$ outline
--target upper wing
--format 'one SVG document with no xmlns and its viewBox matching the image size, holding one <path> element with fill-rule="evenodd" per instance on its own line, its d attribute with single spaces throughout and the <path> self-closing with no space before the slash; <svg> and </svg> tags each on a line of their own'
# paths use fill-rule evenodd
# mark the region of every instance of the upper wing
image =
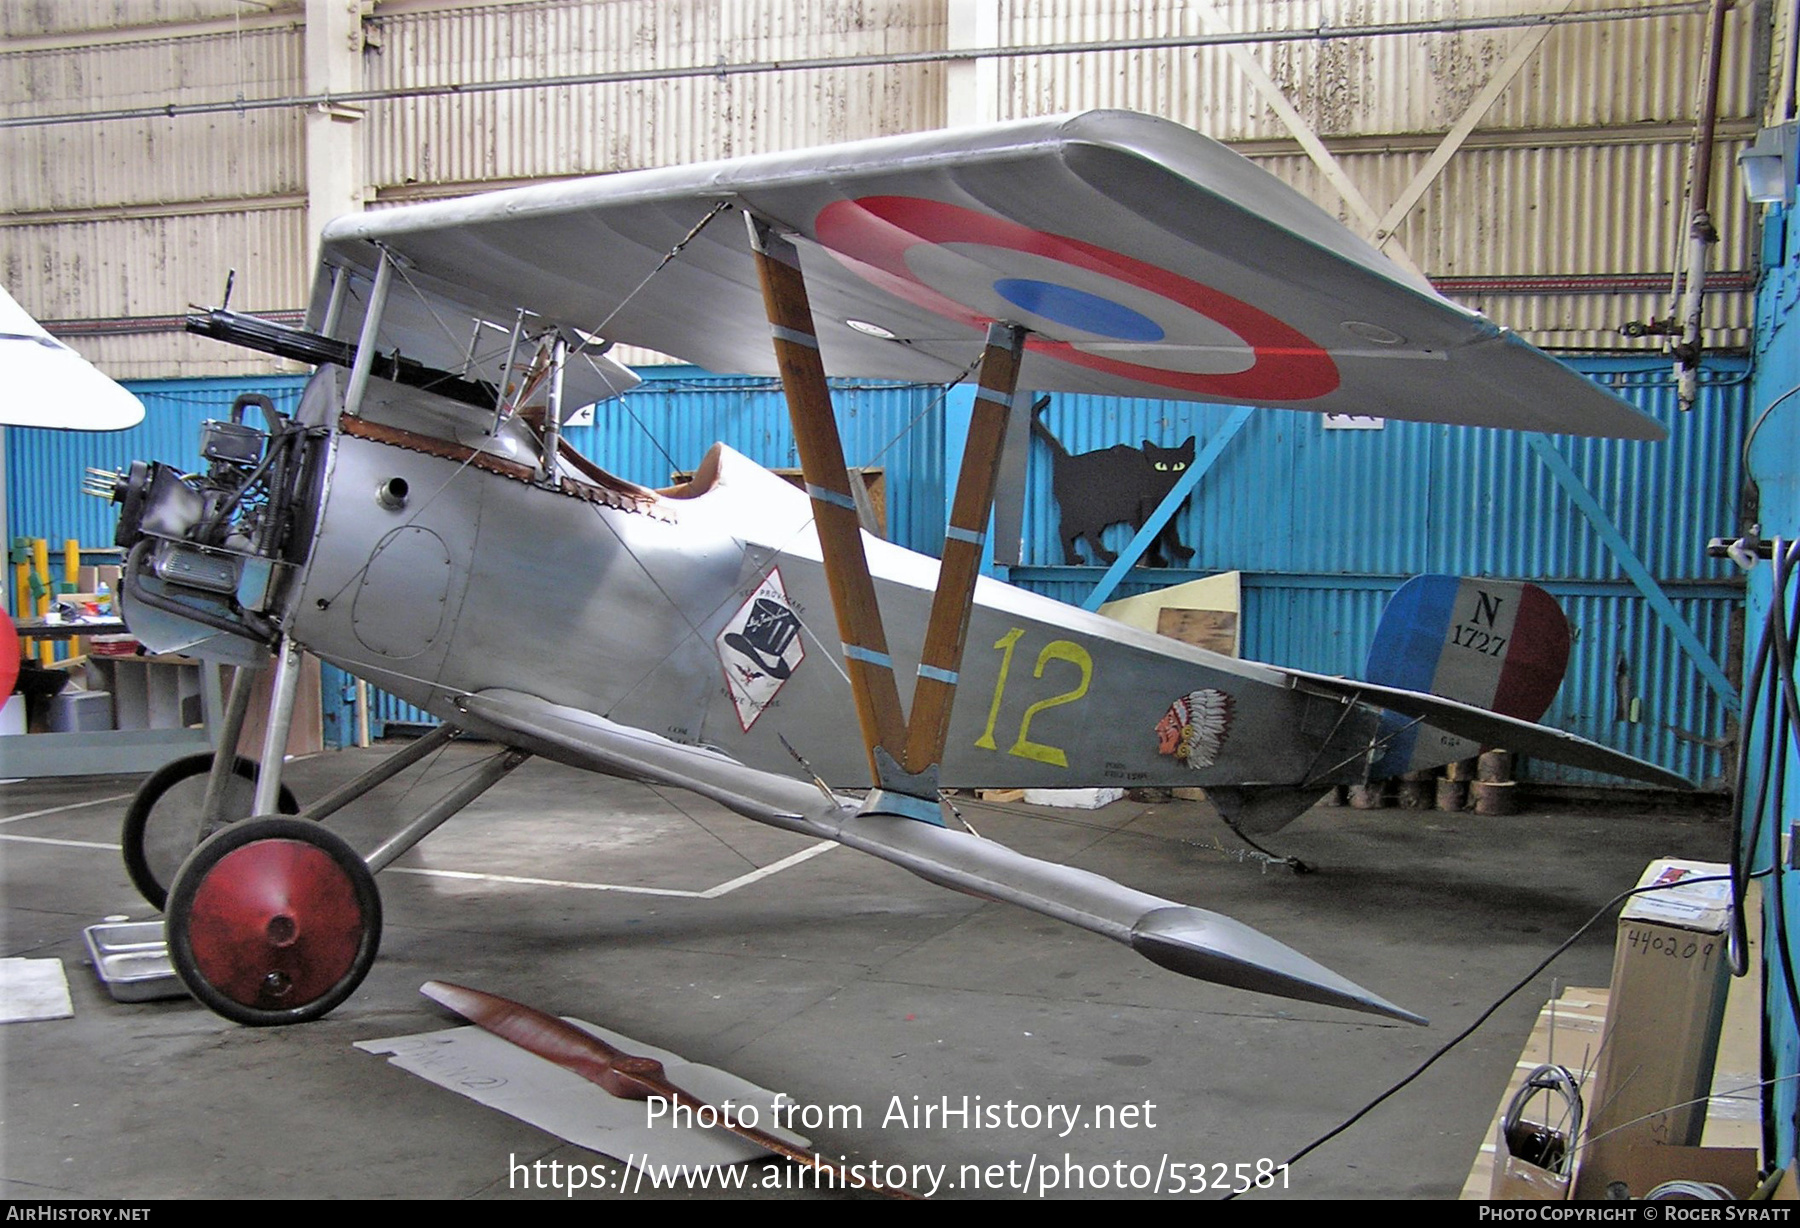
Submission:
<svg viewBox="0 0 1800 1228">
<path fill-rule="evenodd" d="M 114 430 L 135 426 L 146 413 L 141 401 L 53 337 L 0 287 L 0 389 L 0 424 L 36 427 L 99 430 Z"/>
<path fill-rule="evenodd" d="M 323 262 L 369 275 L 379 243 L 402 258 L 405 279 L 422 297 L 507 320 L 520 305 L 548 321 L 667 352 L 717 371 L 773 372 L 772 345 L 742 225 L 717 216 L 660 272 L 658 262 L 721 203 L 756 212 L 799 240 L 823 356 L 834 372 L 928 382 L 955 379 L 976 355 L 985 322 L 1005 319 L 1033 330 L 1019 386 L 1038 390 L 1220 401 L 1590 435 L 1662 438 L 1659 425 L 1481 316 L 1444 299 L 1288 187 L 1221 145 L 1174 123 L 1122 111 L 1094 113 L 918 134 L 738 160 L 596 177 L 346 217 L 327 227 Z M 320 319 L 326 290 L 322 277 L 313 308 Z"/>
</svg>

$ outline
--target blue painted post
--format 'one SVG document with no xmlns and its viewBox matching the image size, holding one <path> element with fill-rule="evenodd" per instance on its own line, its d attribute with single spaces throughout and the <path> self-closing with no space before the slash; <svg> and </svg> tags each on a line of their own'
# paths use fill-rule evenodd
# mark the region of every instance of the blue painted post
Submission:
<svg viewBox="0 0 1800 1228">
<path fill-rule="evenodd" d="M 1740 710 L 1740 697 L 1720 665 L 1711 656 L 1693 628 L 1688 625 L 1620 531 L 1557 448 L 1545 435 L 1528 435 L 1527 442 L 1601 538 L 1657 617 L 1665 624 L 1701 674 L 1734 713 Z"/>
<path fill-rule="evenodd" d="M 1240 406 L 1206 445 L 1187 472 L 1180 478 L 1081 604 L 1082 609 L 1093 611 L 1106 601 L 1203 477 L 1218 459 L 1226 447 L 1256 411 L 1253 406 Z"/>
</svg>

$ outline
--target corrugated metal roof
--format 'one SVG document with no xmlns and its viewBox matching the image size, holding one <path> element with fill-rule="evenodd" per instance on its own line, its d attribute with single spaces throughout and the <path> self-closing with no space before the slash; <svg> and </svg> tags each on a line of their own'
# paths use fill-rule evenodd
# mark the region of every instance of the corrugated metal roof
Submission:
<svg viewBox="0 0 1800 1228">
<path fill-rule="evenodd" d="M 939 127 L 944 121 L 939 65 L 900 65 L 761 75 L 564 87 L 550 90 L 380 102 L 372 108 L 369 179 L 378 189 L 432 180 L 471 183 L 661 166 Z M 377 20 L 380 48 L 366 57 L 370 89 L 701 64 L 924 50 L 943 45 L 943 6 L 896 0 L 799 0 L 778 6 L 670 4 L 647 0 L 594 4 L 557 1 L 386 16 Z"/>
<path fill-rule="evenodd" d="M 104 4 L 74 3 L 69 0 L 37 0 L 31 3 L 18 2 L 0 5 L 0 34 L 12 39 L 56 35 L 69 35 L 136 27 L 179 26 L 201 21 L 232 21 L 245 17 L 243 0 L 105 0 Z M 252 17 L 284 11 L 298 17 L 305 0 L 259 0 Z"/>
<path fill-rule="evenodd" d="M 1324 135 L 1439 132 L 1449 129 L 1527 30 L 1493 29 L 1369 38 L 1269 43 L 1249 51 L 1313 127 Z M 1555 27 L 1482 123 L 1483 128 L 1543 128 L 1641 124 L 1658 119 L 1690 120 L 1707 32 L 1703 12 Z M 1189 47 L 1023 57 L 1001 61 L 1001 118 L 1025 117 L 1090 106 L 1119 106 L 1165 115 L 1226 141 L 1286 137 L 1280 120 L 1234 62 L 1243 48 Z M 1110 0 L 999 0 L 1001 45 L 1036 45 L 1201 34 L 1210 30 L 1201 14 L 1216 11 L 1219 30 L 1284 31 L 1553 11 L 1555 6 L 1528 0 L 1473 6 L 1453 0 L 1236 0 L 1215 6 L 1139 4 Z M 1751 55 L 1755 20 L 1742 10 L 1729 21 L 1723 116 L 1756 114 Z"/>
<path fill-rule="evenodd" d="M 235 304 L 244 309 L 279 309 L 282 304 L 304 303 L 310 282 L 303 206 L 173 216 L 128 218 L 0 228 L 0 275 L 22 306 L 43 321 L 90 320 L 148 314 L 179 317 L 191 302 L 217 303 L 230 269 L 238 270 Z M 108 367 L 114 377 L 133 378 L 141 371 Z M 242 358 L 214 346 L 219 362 Z M 189 369 L 183 375 L 210 373 Z"/>
<path fill-rule="evenodd" d="M 1434 276 L 1666 275 L 1678 266 L 1688 134 L 1704 20 L 1698 14 L 1557 27 L 1399 229 L 1398 241 Z M 947 65 L 915 64 L 584 86 L 372 103 L 363 126 L 373 198 L 440 196 L 545 177 L 675 163 L 980 120 L 946 113 Z M 296 110 L 0 131 L 0 204 L 41 221 L 0 228 L 0 266 L 32 281 L 66 236 L 39 234 L 37 224 L 112 226 L 105 237 L 74 240 L 116 252 L 142 247 L 187 261 L 185 235 L 147 233 L 158 212 L 199 234 L 201 272 L 189 279 L 133 277 L 121 304 L 116 282 L 77 296 L 51 287 L 54 319 L 168 315 L 234 263 L 260 307 L 299 308 L 307 279 L 303 223 L 274 242 L 235 242 L 226 256 L 212 213 L 229 207 L 293 213 L 304 204 L 304 121 Z M 1395 199 L 1523 31 L 1489 30 L 1237 47 L 1128 51 L 996 60 L 1003 117 L 1103 105 L 1139 107 L 1244 142 L 1263 164 L 1342 216 L 1350 216 L 1268 107 L 1231 58 L 1254 56 L 1333 145 L 1345 172 L 1378 212 Z M 364 82 L 374 89 L 540 77 L 564 73 L 942 49 L 949 37 L 944 0 L 811 0 L 723 5 L 539 0 L 530 3 L 383 7 L 370 22 Z M 298 3 L 246 16 L 224 0 L 121 0 L 106 6 L 33 6 L 5 14 L 22 50 L 0 50 L 0 114 L 303 93 Z M 1640 287 L 1625 293 L 1526 288 L 1464 295 L 1534 341 L 1564 348 L 1629 348 L 1617 326 L 1667 312 L 1666 296 Z M 996 0 L 1001 44 L 1184 34 L 1202 29 L 1199 6 L 1141 5 L 1115 0 Z M 1236 0 L 1220 9 L 1222 27 L 1249 31 L 1471 16 L 1462 0 Z M 1756 113 L 1747 10 L 1731 18 L 1723 113 L 1733 135 L 1718 153 L 1722 169 Z M 1754 226 L 1724 174 L 1714 199 L 1724 240 L 1712 266 L 1738 275 L 1753 267 Z M 1708 303 L 1714 345 L 1746 345 L 1751 308 L 1742 286 Z M 185 366 L 179 338 L 164 336 L 169 353 L 132 364 L 124 375 L 230 371 L 235 365 Z M 1536 0 L 1509 0 L 1482 12 L 1536 12 Z"/>
</svg>

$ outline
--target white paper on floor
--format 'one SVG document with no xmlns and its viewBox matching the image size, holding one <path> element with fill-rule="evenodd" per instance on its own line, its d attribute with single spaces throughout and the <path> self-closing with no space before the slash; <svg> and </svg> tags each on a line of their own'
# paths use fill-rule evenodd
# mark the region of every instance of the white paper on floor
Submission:
<svg viewBox="0 0 1800 1228">
<path fill-rule="evenodd" d="M 355 1043 L 358 1049 L 388 1057 L 392 1064 L 580 1146 L 633 1164 L 730 1164 L 770 1157 L 772 1153 L 720 1128 L 675 1128 L 666 1114 L 650 1126 L 646 1102 L 619 1099 L 575 1073 L 474 1026 Z M 568 1022 L 629 1054 L 660 1059 L 672 1083 L 711 1105 L 755 1106 L 758 1120 L 750 1124 L 741 1112 L 737 1119 L 775 1134 L 797 1147 L 809 1148 L 809 1139 L 777 1126 L 776 1093 L 717 1068 L 693 1063 L 672 1052 L 574 1018 Z M 781 1099 L 792 1110 L 791 1096 Z"/>
<path fill-rule="evenodd" d="M 44 1020 L 74 1017 L 74 1013 L 65 971 L 61 959 L 31 959 L 13 957 L 0 959 L 0 1022 Z"/>
<path fill-rule="evenodd" d="M 1094 810 L 1101 808 L 1124 797 L 1125 791 L 1119 788 L 1094 788 L 1072 789 L 1031 788 L 1024 791 L 1023 802 L 1034 805 Z"/>
</svg>

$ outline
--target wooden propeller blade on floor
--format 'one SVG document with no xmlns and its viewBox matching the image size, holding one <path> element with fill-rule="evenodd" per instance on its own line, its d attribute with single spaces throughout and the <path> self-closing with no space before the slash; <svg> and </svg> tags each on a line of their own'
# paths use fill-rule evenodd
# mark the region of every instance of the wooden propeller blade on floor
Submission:
<svg viewBox="0 0 1800 1228">
<path fill-rule="evenodd" d="M 661 1095 L 672 1103 L 695 1111 L 712 1107 L 721 1127 L 793 1162 L 833 1173 L 845 1189 L 875 1192 L 894 1199 L 913 1200 L 919 1196 L 900 1188 L 872 1183 L 867 1178 L 821 1159 L 769 1132 L 739 1123 L 731 1114 L 687 1092 L 670 1081 L 660 1060 L 629 1054 L 559 1018 L 496 995 L 446 982 L 428 981 L 420 988 L 423 994 L 485 1030 L 585 1078 L 619 1099 L 642 1100 Z"/>
</svg>

